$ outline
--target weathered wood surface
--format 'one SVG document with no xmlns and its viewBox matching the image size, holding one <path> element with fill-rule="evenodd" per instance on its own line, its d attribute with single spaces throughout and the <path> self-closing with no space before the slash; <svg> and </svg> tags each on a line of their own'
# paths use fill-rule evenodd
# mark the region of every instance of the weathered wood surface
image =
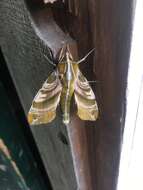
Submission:
<svg viewBox="0 0 143 190">
<path fill-rule="evenodd" d="M 19 96 L 23 107 L 26 114 L 30 107 L 33 98 L 43 82 L 47 78 L 49 74 L 53 69 L 47 62 L 48 61 L 44 58 L 44 54 L 48 55 L 48 50 L 47 46 L 37 35 L 34 30 L 25 4 L 22 0 L 10 1 L 1 1 L 0 4 L 0 43 L 9 69 L 15 84 Z M 53 189 L 56 190 L 76 189 L 76 182 L 74 173 L 72 160 L 70 147 L 66 144 L 61 141 L 61 131 L 66 137 L 67 135 L 66 129 L 61 123 L 61 118 L 57 117 L 55 121 L 47 127 L 48 126 L 43 126 L 31 127 L 33 134 L 48 174 L 50 178 Z"/>
<path fill-rule="evenodd" d="M 8 148 L 13 160 L 14 160 L 19 169 L 19 170 L 25 181 L 28 189 L 33 190 L 42 190 L 46 189 L 51 190 L 51 185 L 48 178 L 38 151 L 31 132 L 26 121 L 22 107 L 20 101 L 18 101 L 18 97 L 7 67 L 1 52 L 0 50 L 0 98 L 0 107 L 1 105 L 0 114 L 0 121 L 1 125 L 0 130 L 0 137 L 5 143 Z M 4 180 L 4 182 L 0 175 L 0 183 L 4 183 L 9 186 L 12 184 Z M 0 189 L 7 189 L 0 184 Z M 16 190 L 18 188 L 12 187 Z M 5 176 L 5 171 L 4 174 Z"/>
<path fill-rule="evenodd" d="M 107 2 L 104 0 L 85 0 L 83 1 L 77 1 L 78 9 L 75 11 L 71 10 L 70 14 L 63 8 L 58 8 L 59 4 L 53 8 L 54 18 L 60 27 L 64 30 L 66 29 L 77 42 L 79 57 L 84 56 L 88 51 L 94 47 L 96 48 L 95 55 L 90 57 L 86 63 L 81 64 L 81 68 L 88 80 L 96 80 L 100 82 L 92 85 L 96 93 L 100 111 L 100 115 L 97 122 L 82 122 L 74 116 L 68 130 L 70 138 L 70 143 L 72 140 L 72 149 L 67 145 L 62 143 L 58 138 L 61 131 L 66 136 L 69 143 L 65 127 L 62 125 L 60 115 L 50 126 L 32 127 L 32 131 L 51 180 L 54 189 L 69 189 L 73 190 L 77 187 L 75 176 L 76 175 L 80 190 L 115 190 L 117 182 L 120 152 L 124 125 L 125 111 L 126 106 L 125 99 L 128 63 L 130 48 L 130 41 L 132 21 L 132 1 L 128 0 L 121 0 L 117 1 L 111 0 Z M 40 0 L 26 1 L 35 24 L 31 26 L 31 21 L 27 12 L 28 12 L 22 0 L 13 2 L 3 0 L 1 3 L 1 21 L 3 19 L 1 31 L 1 45 L 10 70 L 18 91 L 21 101 L 26 113 L 30 106 L 33 97 L 52 69 L 45 60 L 43 54 L 47 54 L 47 44 L 51 47 L 55 55 L 62 44 L 62 39 L 67 39 L 60 30 L 58 38 L 54 33 L 55 38 L 53 39 L 52 35 L 54 24 L 50 29 L 51 17 L 48 5 L 44 8 L 42 4 L 39 4 Z M 75 174 L 73 169 L 73 161 L 75 166 Z M 71 154 L 71 149 L 73 154 L 73 160 Z M 50 30 L 48 34 L 48 26 Z"/>
</svg>

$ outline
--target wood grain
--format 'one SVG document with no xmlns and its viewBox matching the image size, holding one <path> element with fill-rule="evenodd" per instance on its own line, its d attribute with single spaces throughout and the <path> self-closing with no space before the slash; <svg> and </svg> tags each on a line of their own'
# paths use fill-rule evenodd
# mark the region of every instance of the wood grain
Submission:
<svg viewBox="0 0 143 190">
<path fill-rule="evenodd" d="M 9 1 L 0 1 L 0 15 L 1 21 L 0 42 L 2 49 L 4 55 L 10 72 L 17 90 L 19 97 L 26 115 L 27 114 L 31 104 L 33 98 L 43 82 L 53 70 L 51 66 L 44 57 L 44 54 L 48 56 L 48 48 L 46 43 L 37 34 L 38 30 L 35 33 L 34 24 L 31 17 L 23 1 L 16 1 L 12 2 L 8 0 Z M 51 183 L 54 190 L 76 189 L 77 184 L 75 178 L 71 153 L 70 146 L 66 144 L 59 138 L 59 134 L 63 134 L 66 139 L 68 140 L 66 128 L 62 123 L 62 119 L 58 117 L 53 124 L 47 126 L 43 126 L 31 127 L 32 132 L 38 147 L 45 166 L 47 172 L 50 178 Z M 49 33 L 50 36 L 50 30 Z"/>
<path fill-rule="evenodd" d="M 1 3 L 1 18 L 4 24 L 1 30 L 1 45 L 18 92 L 21 101 L 26 113 L 30 106 L 32 99 L 44 80 L 46 79 L 52 69 L 43 58 L 43 54 L 48 54 L 47 46 L 51 47 L 56 57 L 63 40 L 68 42 L 73 39 L 77 42 L 79 57 L 83 57 L 86 53 L 94 47 L 96 48 L 95 54 L 89 57 L 86 63 L 81 64 L 81 69 L 85 76 L 89 80 L 95 80 L 100 81 L 93 86 L 100 112 L 98 122 L 82 122 L 73 114 L 72 123 L 66 128 L 62 125 L 60 116 L 51 126 L 32 127 L 32 131 L 38 146 L 50 179 L 55 190 L 77 189 L 77 185 L 80 190 L 115 190 L 117 182 L 120 155 L 126 107 L 126 87 L 130 46 L 130 42 L 133 14 L 132 1 L 128 0 L 121 0 L 117 1 L 111 0 L 107 2 L 104 0 L 77 0 L 78 10 L 78 14 L 75 14 L 74 9 L 70 12 L 63 4 L 57 3 L 49 7 L 49 5 L 43 6 L 40 1 L 27 1 L 27 6 L 32 16 L 29 19 L 29 14 L 22 0 L 13 2 L 3 0 Z M 70 142 L 71 148 L 59 141 L 58 137 L 61 132 L 67 138 L 65 142 Z M 7 19 L 3 19 L 5 15 L 7 15 Z M 72 39 L 66 34 L 69 33 Z M 58 32 L 55 32 L 58 26 Z"/>
</svg>

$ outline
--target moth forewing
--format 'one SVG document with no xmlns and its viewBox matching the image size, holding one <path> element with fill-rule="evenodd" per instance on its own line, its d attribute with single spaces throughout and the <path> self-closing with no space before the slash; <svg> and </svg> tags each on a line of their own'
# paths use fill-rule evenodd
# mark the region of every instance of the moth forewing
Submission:
<svg viewBox="0 0 143 190">
<path fill-rule="evenodd" d="M 28 114 L 28 118 L 29 124 L 34 125 L 42 124 L 51 122 L 56 116 L 56 109 L 59 103 L 62 89 L 62 86 L 56 71 L 54 71 L 48 78 L 40 90 L 39 90 L 32 103 L 32 105 Z"/>
<path fill-rule="evenodd" d="M 98 117 L 98 108 L 94 93 L 93 93 L 92 89 L 89 84 L 87 80 L 79 70 L 77 77 L 77 79 L 75 85 L 75 91 L 74 95 L 75 97 L 75 101 L 77 105 L 77 110 L 78 108 L 77 114 L 80 118 L 80 119 L 84 120 L 88 120 L 95 121 Z"/>
</svg>

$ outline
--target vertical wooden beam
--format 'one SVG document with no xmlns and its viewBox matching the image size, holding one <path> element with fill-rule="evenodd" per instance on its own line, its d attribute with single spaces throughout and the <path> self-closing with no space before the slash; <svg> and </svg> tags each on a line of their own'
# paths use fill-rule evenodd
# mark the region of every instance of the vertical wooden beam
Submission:
<svg viewBox="0 0 143 190">
<path fill-rule="evenodd" d="M 95 85 L 92 85 L 98 101 L 100 112 L 99 118 L 97 122 L 84 122 L 79 120 L 74 112 L 71 124 L 67 127 L 68 131 L 71 149 L 59 143 L 57 136 L 61 131 L 67 137 L 66 129 L 61 122 L 61 117 L 58 115 L 54 123 L 51 124 L 51 128 L 42 126 L 36 128 L 32 126 L 32 131 L 35 138 L 54 188 L 55 190 L 72 189 L 76 189 L 75 174 L 79 190 L 93 190 L 97 189 L 104 190 L 115 190 L 117 181 L 120 152 L 124 123 L 126 104 L 125 99 L 128 63 L 130 48 L 130 41 L 132 21 L 132 1 L 128 0 L 121 0 L 117 1 L 111 0 L 107 2 L 104 0 L 79 0 L 72 4 L 72 9 L 69 11 L 67 7 L 58 2 L 52 6 L 46 5 L 38 7 L 33 0 L 28 5 L 32 15 L 31 19 L 33 24 L 32 26 L 36 32 L 37 36 L 27 27 L 24 28 L 24 34 L 21 29 L 22 25 L 18 26 L 17 36 L 14 36 L 16 41 L 21 44 L 19 46 L 21 53 L 14 58 L 13 55 L 16 54 L 14 48 L 10 53 L 8 47 L 18 46 L 14 41 L 8 42 L 6 38 L 6 44 L 1 38 L 3 50 L 7 59 L 8 65 L 18 90 L 19 95 L 26 113 L 28 112 L 32 99 L 51 69 L 46 63 L 43 58 L 43 54 L 47 51 L 47 46 L 51 47 L 55 56 L 61 47 L 63 42 L 69 41 L 69 37 L 64 34 L 68 32 L 72 38 L 76 40 L 78 49 L 79 57 L 83 57 L 86 53 L 94 47 L 96 48 L 95 55 L 88 58 L 86 63 L 81 64 L 81 69 L 88 80 L 96 80 L 100 82 Z M 10 24 L 14 14 L 5 21 L 5 26 L 3 29 L 3 37 L 5 32 L 10 39 L 12 27 L 6 31 L 6 23 Z M 31 41 L 25 41 L 21 35 L 22 35 Z M 24 22 L 25 26 L 29 21 L 28 19 Z M 3 5 L 8 5 L 8 0 L 6 4 L 3 0 Z M 52 162 L 57 164 L 50 167 Z M 69 170 L 64 173 L 66 166 Z M 20 76 L 14 74 L 20 72 Z M 13 61 L 17 66 L 12 65 Z M 22 89 L 27 89 L 26 93 Z M 18 62 L 23 63 L 19 66 Z M 70 152 L 72 150 L 72 159 Z M 72 162 L 74 162 L 74 171 Z M 73 8 L 78 5 L 77 9 Z M 27 73 L 27 76 L 23 73 Z M 32 49 L 29 44 L 33 47 Z"/>
<path fill-rule="evenodd" d="M 133 1 L 127 0 L 123 1 L 123 0 L 116 1 L 112 0 L 108 1 L 102 0 L 98 1 L 89 0 L 88 3 L 91 28 L 92 33 L 93 43 L 96 49 L 96 53 L 94 57 L 94 76 L 100 83 L 96 85 L 96 89 L 98 97 L 100 112 L 99 120 L 97 125 L 97 129 L 93 129 L 89 132 L 91 148 L 89 154 L 92 155 L 91 162 L 92 179 L 93 183 L 93 189 L 107 190 L 109 189 L 115 190 L 117 184 L 119 163 L 122 141 L 122 137 L 124 129 L 124 121 L 126 112 L 126 89 L 129 57 L 130 51 L 130 47 L 132 30 L 133 12 L 134 12 Z"/>
</svg>

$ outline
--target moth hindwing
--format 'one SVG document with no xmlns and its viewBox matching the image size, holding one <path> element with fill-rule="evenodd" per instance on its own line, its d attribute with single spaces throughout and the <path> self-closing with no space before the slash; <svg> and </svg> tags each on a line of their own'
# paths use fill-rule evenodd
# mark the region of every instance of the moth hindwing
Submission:
<svg viewBox="0 0 143 190">
<path fill-rule="evenodd" d="M 58 64 L 56 68 L 50 75 L 43 85 L 41 89 L 39 90 L 32 103 L 32 105 L 28 114 L 28 118 L 29 124 L 35 125 L 38 124 L 42 124 L 49 123 L 55 119 L 57 106 L 60 104 L 63 115 L 63 123 L 68 124 L 70 121 L 70 109 L 71 99 L 74 94 L 75 102 L 77 106 L 77 114 L 81 120 L 88 120 L 95 121 L 98 116 L 98 108 L 94 93 L 92 89 L 87 80 L 80 71 L 78 62 L 75 62 L 67 47 L 65 51 L 61 50 Z"/>
</svg>

